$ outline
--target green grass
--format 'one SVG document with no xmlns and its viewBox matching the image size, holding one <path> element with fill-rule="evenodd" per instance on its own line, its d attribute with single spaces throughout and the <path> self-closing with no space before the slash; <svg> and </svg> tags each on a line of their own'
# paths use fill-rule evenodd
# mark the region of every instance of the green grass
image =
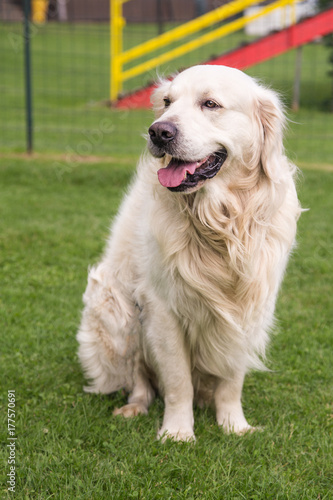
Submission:
<svg viewBox="0 0 333 500">
<path fill-rule="evenodd" d="M 43 26 L 33 27 L 31 38 L 34 116 L 34 149 L 39 152 L 59 152 L 69 155 L 118 155 L 124 152 L 138 155 L 145 144 L 141 137 L 152 120 L 152 113 L 148 111 L 121 111 L 111 110 L 104 104 L 109 97 L 110 64 L 109 47 L 109 24 L 71 24 L 49 23 Z M 328 73 L 329 67 L 328 60 L 329 52 L 322 42 L 307 45 L 303 48 L 301 90 L 301 112 L 291 114 L 292 123 L 288 137 L 288 153 L 299 161 L 311 163 L 318 162 L 331 163 L 333 155 L 333 114 L 328 112 L 332 83 Z M 23 48 L 22 27 L 14 23 L 1 23 L 0 36 L 0 93 L 2 101 L 2 109 L 0 121 L 0 151 L 25 151 L 25 113 L 23 69 Z M 286 104 L 290 107 L 295 67 L 295 50 L 249 69 L 248 73 L 259 78 L 265 83 L 281 92 Z M 158 68 L 159 72 L 167 75 L 180 68 L 199 63 L 236 47 L 250 38 L 241 32 L 229 36 Z M 156 35 L 156 26 L 152 24 L 128 24 L 124 31 L 125 48 L 133 46 Z M 155 70 L 126 82 L 125 91 L 139 87 L 156 78 Z M 106 120 L 109 132 L 100 134 Z"/>
<path fill-rule="evenodd" d="M 159 443 L 154 439 L 163 414 L 163 402 L 158 399 L 152 406 L 148 415 L 129 420 L 112 417 L 112 409 L 126 400 L 121 392 L 111 397 L 85 395 L 82 390 L 84 379 L 76 355 L 77 346 L 75 336 L 80 317 L 81 298 L 86 283 L 87 267 L 97 261 L 103 249 L 109 226 L 132 174 L 134 163 L 132 158 L 123 156 L 107 162 L 72 164 L 60 174 L 54 158 L 17 159 L 2 157 L 0 171 L 1 193 L 0 243 L 1 399 L 1 442 L 7 444 L 7 390 L 16 390 L 16 498 L 21 499 L 201 499 L 292 499 L 327 500 L 333 497 L 332 419 L 332 381 L 333 352 L 332 345 L 332 282 L 333 270 L 332 247 L 333 173 L 305 170 L 299 184 L 300 196 L 303 206 L 312 209 L 302 215 L 299 225 L 298 246 L 291 260 L 278 303 L 278 332 L 273 337 L 269 356 L 271 373 L 251 373 L 246 380 L 243 397 L 246 416 L 251 424 L 262 426 L 264 431 L 242 437 L 224 435 L 216 425 L 213 411 L 195 409 L 196 444 Z M 1 498 L 12 498 L 6 491 L 8 448 L 2 446 Z"/>
</svg>

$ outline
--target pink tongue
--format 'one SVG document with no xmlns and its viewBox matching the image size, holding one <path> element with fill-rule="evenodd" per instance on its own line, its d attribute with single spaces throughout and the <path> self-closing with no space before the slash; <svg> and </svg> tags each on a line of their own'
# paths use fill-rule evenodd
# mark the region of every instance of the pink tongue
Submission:
<svg viewBox="0 0 333 500">
<path fill-rule="evenodd" d="M 176 159 L 172 159 L 167 167 L 161 169 L 157 171 L 159 181 L 161 185 L 168 188 L 173 187 L 177 187 L 181 184 L 184 179 L 187 172 L 193 174 L 197 168 L 202 164 L 200 162 L 187 163 Z"/>
</svg>

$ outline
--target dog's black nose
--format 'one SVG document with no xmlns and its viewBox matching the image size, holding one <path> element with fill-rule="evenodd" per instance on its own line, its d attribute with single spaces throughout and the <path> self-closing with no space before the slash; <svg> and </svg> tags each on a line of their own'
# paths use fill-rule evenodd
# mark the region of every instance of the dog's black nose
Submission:
<svg viewBox="0 0 333 500">
<path fill-rule="evenodd" d="M 169 122 L 155 122 L 149 129 L 149 134 L 151 139 L 154 144 L 161 147 L 161 146 L 165 145 L 174 139 L 177 133 L 177 127 L 173 123 Z"/>
</svg>

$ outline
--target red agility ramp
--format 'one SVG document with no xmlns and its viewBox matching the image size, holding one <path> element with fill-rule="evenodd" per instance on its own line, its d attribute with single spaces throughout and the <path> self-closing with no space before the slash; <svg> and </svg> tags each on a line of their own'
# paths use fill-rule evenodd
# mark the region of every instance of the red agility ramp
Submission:
<svg viewBox="0 0 333 500">
<path fill-rule="evenodd" d="M 212 65 L 224 65 L 234 67 L 238 69 L 244 69 L 277 56 L 287 51 L 306 44 L 321 36 L 327 35 L 333 31 L 333 8 L 332 8 L 280 31 L 267 36 L 204 63 Z M 120 98 L 115 107 L 122 109 L 128 109 L 149 108 L 151 105 L 150 98 L 152 92 L 156 86 L 151 85 Z"/>
</svg>

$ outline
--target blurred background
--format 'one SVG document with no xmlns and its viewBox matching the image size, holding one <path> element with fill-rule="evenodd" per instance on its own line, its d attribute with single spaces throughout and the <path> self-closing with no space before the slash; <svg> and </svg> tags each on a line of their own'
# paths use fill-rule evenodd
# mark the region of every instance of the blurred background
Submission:
<svg viewBox="0 0 333 500">
<path fill-rule="evenodd" d="M 141 91 L 160 75 L 166 76 L 191 65 L 214 60 L 225 62 L 227 56 L 232 56 L 226 63 L 240 68 L 281 93 L 290 120 L 286 143 L 288 154 L 298 164 L 331 165 L 333 156 L 333 81 L 332 2 L 325 0 L 258 2 L 239 0 L 228 2 L 212 0 L 93 0 L 0 0 L 0 151 L 22 153 L 30 150 L 36 153 L 65 154 L 67 163 L 87 156 L 107 156 L 138 155 L 146 145 L 143 135 L 152 119 L 152 114 L 148 106 L 150 89 Z"/>
</svg>

